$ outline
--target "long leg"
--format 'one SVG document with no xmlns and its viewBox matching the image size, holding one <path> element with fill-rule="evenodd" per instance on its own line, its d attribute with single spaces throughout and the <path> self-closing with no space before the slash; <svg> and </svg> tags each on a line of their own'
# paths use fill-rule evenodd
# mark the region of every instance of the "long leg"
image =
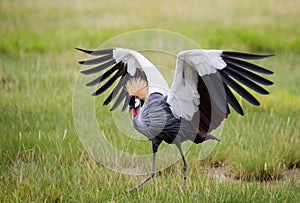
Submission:
<svg viewBox="0 0 300 203">
<path fill-rule="evenodd" d="M 177 146 L 181 155 L 184 165 L 183 164 L 184 178 L 183 183 L 184 187 L 186 187 L 186 183 L 187 173 L 188 166 L 185 159 L 184 155 L 181 148 L 181 144 L 179 144 L 175 145 Z"/>
<path fill-rule="evenodd" d="M 152 153 L 153 151 L 152 158 L 152 163 L 151 172 L 148 176 L 147 178 L 146 178 L 141 182 L 133 188 L 130 190 L 128 191 L 131 192 L 135 191 L 151 179 L 154 175 L 155 170 L 155 166 L 156 154 L 159 146 L 161 142 L 162 141 L 157 142 L 156 143 L 154 139 L 152 142 Z"/>
</svg>

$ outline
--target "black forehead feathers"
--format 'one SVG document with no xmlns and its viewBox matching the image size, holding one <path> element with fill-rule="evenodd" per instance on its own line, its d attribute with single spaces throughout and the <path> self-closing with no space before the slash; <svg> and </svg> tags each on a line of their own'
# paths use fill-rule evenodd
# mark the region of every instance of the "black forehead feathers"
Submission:
<svg viewBox="0 0 300 203">
<path fill-rule="evenodd" d="M 129 105 L 130 106 L 134 106 L 135 104 L 135 97 L 137 96 L 130 96 Z M 140 99 L 137 97 L 140 101 L 141 102 L 141 106 L 143 106 L 143 105 L 145 101 L 146 100 Z"/>
<path fill-rule="evenodd" d="M 135 96 L 130 96 L 129 105 L 130 106 L 134 106 L 135 102 Z"/>
</svg>

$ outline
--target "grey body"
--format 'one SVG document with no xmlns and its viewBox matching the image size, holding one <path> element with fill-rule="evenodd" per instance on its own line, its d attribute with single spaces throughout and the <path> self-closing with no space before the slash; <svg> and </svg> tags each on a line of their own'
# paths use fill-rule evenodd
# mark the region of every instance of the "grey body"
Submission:
<svg viewBox="0 0 300 203">
<path fill-rule="evenodd" d="M 141 110 L 139 117 L 133 117 L 132 122 L 135 129 L 146 136 L 150 140 L 158 146 L 162 141 L 172 144 L 181 145 L 179 144 L 187 140 L 192 141 L 197 144 L 205 141 L 205 137 L 203 137 L 197 133 L 197 132 L 193 127 L 191 121 L 187 121 L 182 118 L 176 118 L 172 113 L 170 109 L 168 104 L 166 103 L 167 97 L 162 95 L 158 93 L 152 93 L 148 98 Z"/>
</svg>

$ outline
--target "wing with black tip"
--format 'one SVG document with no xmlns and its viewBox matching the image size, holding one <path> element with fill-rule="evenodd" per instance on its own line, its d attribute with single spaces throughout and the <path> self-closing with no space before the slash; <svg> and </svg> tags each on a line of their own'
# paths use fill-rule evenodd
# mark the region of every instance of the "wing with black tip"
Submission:
<svg viewBox="0 0 300 203">
<path fill-rule="evenodd" d="M 260 85 L 273 85 L 273 82 L 257 74 L 272 74 L 273 72 L 247 61 L 252 60 L 256 60 L 269 57 L 274 55 L 259 55 L 236 52 L 217 50 L 206 50 L 196 49 L 194 50 L 188 50 L 180 52 L 177 57 L 176 69 L 174 79 L 167 101 L 173 113 L 176 117 L 181 117 L 187 120 L 194 120 L 198 116 L 200 120 L 198 129 L 201 133 L 205 134 L 218 127 L 222 121 L 230 113 L 229 104 L 239 115 L 244 115 L 243 109 L 238 101 L 232 91 L 233 90 L 239 95 L 252 104 L 257 106 L 261 103 L 246 89 L 248 88 L 260 94 L 268 94 L 269 92 Z"/>
<path fill-rule="evenodd" d="M 156 92 L 166 95 L 168 89 L 168 85 L 156 67 L 140 53 L 132 50 L 120 48 L 103 49 L 92 51 L 76 48 L 77 50 L 96 57 L 78 62 L 82 65 L 92 67 L 80 72 L 85 75 L 98 74 L 96 78 L 85 85 L 90 86 L 102 85 L 91 95 L 95 96 L 99 95 L 111 88 L 111 92 L 102 105 L 109 105 L 114 99 L 114 103 L 110 110 L 113 111 L 123 102 L 122 112 L 127 108 L 130 96 L 125 86 L 130 79 L 135 78 L 139 81 L 140 80 L 146 81 L 148 88 L 148 94 Z"/>
<path fill-rule="evenodd" d="M 257 60 L 273 56 L 275 55 L 260 55 L 243 53 L 237 52 L 223 51 L 221 55 L 222 60 L 227 64 L 222 70 L 218 70 L 222 78 L 224 85 L 228 102 L 233 108 L 237 112 L 241 115 L 244 115 L 242 108 L 237 100 L 231 91 L 230 88 L 234 90 L 241 96 L 250 103 L 254 105 L 259 106 L 260 104 L 258 100 L 248 91 L 239 84 L 242 84 L 248 88 L 253 90 L 258 93 L 265 95 L 270 93 L 260 85 L 271 86 L 273 82 L 257 74 L 273 74 L 273 72 L 269 70 L 244 60 Z"/>
</svg>

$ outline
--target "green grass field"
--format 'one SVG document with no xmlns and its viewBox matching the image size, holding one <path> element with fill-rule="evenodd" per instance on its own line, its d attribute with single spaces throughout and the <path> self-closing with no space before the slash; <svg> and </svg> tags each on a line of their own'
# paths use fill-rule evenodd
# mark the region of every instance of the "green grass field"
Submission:
<svg viewBox="0 0 300 203">
<path fill-rule="evenodd" d="M 241 1 L 234 0 L 224 1 L 165 1 L 161 2 L 147 1 L 132 1 L 125 3 L 118 1 L 56 1 L 2 0 L 0 4 L 0 138 L 0 202 L 300 202 L 300 117 L 300 43 L 299 10 L 300 2 L 296 0 L 261 1 L 257 0 Z M 73 49 L 79 47 L 93 49 L 115 36 L 123 33 L 147 28 L 167 30 L 181 34 L 196 42 L 203 48 L 225 49 L 265 54 L 274 52 L 277 56 L 257 63 L 268 67 L 276 73 L 269 77 L 276 84 L 268 88 L 272 94 L 258 97 L 262 104 L 260 108 L 250 106 L 243 101 L 246 116 L 242 117 L 233 112 L 226 122 L 221 141 L 206 159 L 200 161 L 198 155 L 202 145 L 193 145 L 186 158 L 189 164 L 187 190 L 182 189 L 182 165 L 180 161 L 160 173 L 137 192 L 129 194 L 124 192 L 139 182 L 145 176 L 132 176 L 114 172 L 100 165 L 86 152 L 79 139 L 74 126 L 72 114 L 72 104 L 73 90 L 80 68 L 77 61 L 87 57 Z M 146 141 L 134 145 L 127 142 L 128 138 L 120 135 L 113 125 L 107 125 L 106 131 L 110 133 L 108 138 L 117 141 L 119 149 L 126 146 L 129 150 L 151 152 L 151 144 Z M 101 107 L 99 102 L 96 113 L 102 121 L 109 123 L 107 107 Z M 137 43 L 135 39 L 127 44 Z"/>
</svg>

